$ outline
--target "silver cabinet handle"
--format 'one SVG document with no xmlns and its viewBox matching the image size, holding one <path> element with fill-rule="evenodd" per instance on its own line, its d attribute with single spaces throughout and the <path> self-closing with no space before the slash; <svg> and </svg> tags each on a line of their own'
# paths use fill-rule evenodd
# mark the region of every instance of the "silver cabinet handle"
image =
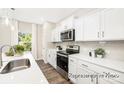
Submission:
<svg viewBox="0 0 124 93">
<path fill-rule="evenodd" d="M 99 32 L 98 32 L 97 36 L 99 39 L 100 35 L 99 37 Z"/>
<path fill-rule="evenodd" d="M 75 61 L 70 59 L 71 62 L 73 62 Z"/>
<path fill-rule="evenodd" d="M 89 67 L 87 65 L 83 64 L 81 65 L 87 67 Z"/>
<path fill-rule="evenodd" d="M 98 75 L 96 78 L 96 84 L 100 83 L 98 81 Z"/>
<path fill-rule="evenodd" d="M 104 31 L 102 31 L 102 37 L 104 37 Z"/>
<path fill-rule="evenodd" d="M 93 77 L 91 77 L 91 82 L 93 82 Z"/>
<path fill-rule="evenodd" d="M 66 55 L 62 55 L 64 54 L 57 53 L 58 56 L 67 57 L 65 58 L 69 57 Z"/>
</svg>

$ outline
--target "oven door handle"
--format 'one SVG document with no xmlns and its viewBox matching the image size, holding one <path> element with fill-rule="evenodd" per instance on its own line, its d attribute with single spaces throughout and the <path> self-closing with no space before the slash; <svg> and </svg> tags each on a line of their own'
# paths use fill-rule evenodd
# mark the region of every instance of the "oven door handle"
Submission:
<svg viewBox="0 0 124 93">
<path fill-rule="evenodd" d="M 65 57 L 69 57 L 66 55 L 62 55 L 64 54 L 57 53 L 57 55 Z"/>
</svg>

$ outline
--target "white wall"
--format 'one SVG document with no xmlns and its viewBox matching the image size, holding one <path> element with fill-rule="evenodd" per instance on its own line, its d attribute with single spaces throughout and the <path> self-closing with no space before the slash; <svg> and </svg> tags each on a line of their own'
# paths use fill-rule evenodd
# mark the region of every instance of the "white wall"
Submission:
<svg viewBox="0 0 124 93">
<path fill-rule="evenodd" d="M 18 26 L 18 21 L 16 20 L 12 20 L 11 31 L 11 45 L 17 45 L 18 43 L 18 29 L 19 31 Z"/>
<path fill-rule="evenodd" d="M 30 23 L 23 22 L 19 21 L 18 28 L 19 26 L 19 32 L 28 33 L 32 33 L 32 24 Z"/>
<path fill-rule="evenodd" d="M 38 35 L 37 36 L 38 40 L 37 38 L 38 46 L 38 51 L 37 56 L 38 54 L 37 58 L 40 59 L 42 59 L 42 42 L 43 30 L 43 26 L 41 25 L 37 25 L 37 29 L 38 33 L 37 31 Z"/>
<path fill-rule="evenodd" d="M 8 26 L 4 24 L 1 23 L 2 18 L 1 20 L 0 18 L 0 46 L 7 44 L 11 44 L 11 31 L 10 26 Z"/>
<path fill-rule="evenodd" d="M 0 46 L 3 45 L 7 44 L 11 45 L 15 45 L 18 44 L 18 22 L 15 20 L 9 20 L 9 24 L 8 25 L 1 23 L 0 24 Z M 0 23 L 1 21 L 3 19 L 0 19 Z"/>
</svg>

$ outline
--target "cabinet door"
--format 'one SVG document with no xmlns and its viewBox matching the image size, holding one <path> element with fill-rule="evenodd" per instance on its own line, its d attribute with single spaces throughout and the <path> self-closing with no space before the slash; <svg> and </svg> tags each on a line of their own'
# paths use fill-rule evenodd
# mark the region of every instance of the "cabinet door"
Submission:
<svg viewBox="0 0 124 93">
<path fill-rule="evenodd" d="M 87 41 L 93 41 L 100 40 L 100 31 L 99 33 L 100 29 L 100 13 L 98 12 L 94 12 L 96 13 L 92 13 L 85 16 L 84 21 L 84 40 Z"/>
<path fill-rule="evenodd" d="M 78 75 L 82 75 L 84 77 L 78 77 L 77 80 L 78 84 L 94 84 L 94 79 L 90 77 L 86 77 L 89 75 L 91 74 L 88 70 L 84 69 L 81 67 L 79 67 L 78 70 Z M 88 75 L 86 76 L 84 75 Z"/>
<path fill-rule="evenodd" d="M 61 27 L 62 31 L 66 30 L 67 28 L 67 20 L 63 20 L 61 23 Z"/>
<path fill-rule="evenodd" d="M 61 42 L 60 35 L 60 29 L 61 31 L 60 27 L 56 27 L 53 31 L 52 29 L 52 34 L 51 38 L 52 36 L 51 41 L 54 42 Z"/>
<path fill-rule="evenodd" d="M 75 28 L 74 27 L 74 16 L 72 16 L 62 21 L 61 24 L 62 31 L 69 29 Z"/>
<path fill-rule="evenodd" d="M 52 66 L 56 69 L 56 63 L 57 65 L 56 60 L 57 60 L 56 57 L 57 53 L 56 55 L 56 50 L 52 50 L 51 57 Z"/>
<path fill-rule="evenodd" d="M 72 16 L 68 18 L 66 22 L 67 28 L 67 29 L 71 29 L 74 28 L 74 16 Z"/>
<path fill-rule="evenodd" d="M 70 80 L 74 83 L 77 83 L 77 79 L 74 77 L 72 76 L 77 75 L 77 60 L 74 58 L 70 58 L 69 56 L 69 72 L 68 76 Z"/>
<path fill-rule="evenodd" d="M 51 59 L 50 50 L 51 49 L 47 50 L 46 55 L 46 61 L 51 64 Z"/>
<path fill-rule="evenodd" d="M 102 31 L 103 35 L 102 35 L 104 40 L 124 40 L 124 9 L 107 9 L 103 11 L 102 10 L 102 14 L 103 18 L 102 16 L 104 23 L 103 21 L 102 28 L 103 28 Z"/>
<path fill-rule="evenodd" d="M 59 26 L 57 28 L 56 26 L 56 31 L 55 35 L 56 33 L 55 38 L 56 38 L 56 42 L 61 42 L 61 39 L 60 35 L 61 31 L 61 27 Z"/>
<path fill-rule="evenodd" d="M 91 75 L 95 75 L 95 72 L 90 70 L 89 66 L 82 61 L 83 60 L 78 60 L 79 63 L 78 66 L 77 74 L 81 76 L 77 78 L 77 82 L 80 84 L 95 84 L 96 82 L 96 78 L 91 77 Z"/>
<path fill-rule="evenodd" d="M 56 29 L 52 30 L 51 38 L 51 42 L 55 42 L 55 30 Z"/>
<path fill-rule="evenodd" d="M 83 34 L 84 28 L 83 30 L 84 26 L 84 21 L 82 16 L 81 18 L 75 19 L 75 25 L 74 23 L 75 29 L 75 41 L 83 41 L 83 36 L 84 32 Z"/>
</svg>

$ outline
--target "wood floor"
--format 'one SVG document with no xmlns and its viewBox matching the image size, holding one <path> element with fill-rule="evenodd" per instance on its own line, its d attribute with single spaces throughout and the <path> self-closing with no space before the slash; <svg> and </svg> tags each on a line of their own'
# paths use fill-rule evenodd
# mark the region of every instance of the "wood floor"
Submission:
<svg viewBox="0 0 124 93">
<path fill-rule="evenodd" d="M 44 60 L 38 60 L 40 61 L 36 61 L 42 71 L 50 84 L 73 84 L 69 81 L 68 81 L 61 76 L 51 65 L 47 63 L 46 65 L 43 61 Z"/>
</svg>

